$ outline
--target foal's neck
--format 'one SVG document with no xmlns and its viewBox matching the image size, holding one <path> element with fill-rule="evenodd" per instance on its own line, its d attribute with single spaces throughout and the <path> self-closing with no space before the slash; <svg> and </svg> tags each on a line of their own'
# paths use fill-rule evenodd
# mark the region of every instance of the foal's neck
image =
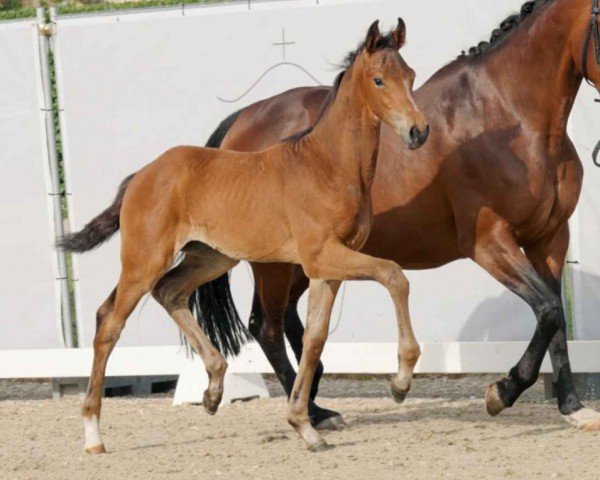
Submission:
<svg viewBox="0 0 600 480">
<path fill-rule="evenodd" d="M 315 162 L 318 166 L 318 170 L 324 174 L 330 173 L 333 178 L 338 178 L 344 181 L 360 181 L 368 190 L 372 183 L 376 167 L 381 121 L 370 109 L 359 87 L 358 73 L 353 66 L 343 76 L 335 97 L 324 113 L 322 118 L 315 126 L 311 133 L 304 138 L 310 151 L 306 160 Z"/>
<path fill-rule="evenodd" d="M 573 35 L 581 23 L 583 3 L 590 4 L 589 0 L 576 0 L 562 1 L 555 1 L 539 7 L 540 11 L 535 11 L 504 44 L 488 55 L 485 65 L 490 77 L 497 85 L 497 90 L 509 97 L 517 108 L 527 109 L 523 116 L 535 124 L 537 130 L 548 134 L 550 149 L 557 148 L 566 135 L 567 121 L 582 80 L 574 65 L 573 55 L 581 54 L 575 50 L 580 47 L 572 43 L 577 37 Z"/>
</svg>

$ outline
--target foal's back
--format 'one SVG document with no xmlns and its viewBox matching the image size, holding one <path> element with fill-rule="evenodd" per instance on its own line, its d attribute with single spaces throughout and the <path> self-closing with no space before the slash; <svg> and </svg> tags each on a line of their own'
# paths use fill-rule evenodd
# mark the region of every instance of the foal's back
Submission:
<svg viewBox="0 0 600 480">
<path fill-rule="evenodd" d="M 249 258 L 256 261 L 274 256 L 282 261 L 297 260 L 288 242 L 291 236 L 286 210 L 285 177 L 293 173 L 294 164 L 292 151 L 285 144 L 273 146 L 262 152 L 246 153 L 191 146 L 181 146 L 170 149 L 140 171 L 128 186 L 121 212 L 121 226 L 124 242 L 132 230 L 136 230 L 136 236 L 139 240 L 139 228 L 152 229 L 146 233 L 150 239 L 158 232 L 176 240 L 172 247 L 176 251 L 190 241 L 200 241 L 214 247 L 232 258 Z M 151 217 L 154 222 L 143 221 Z"/>
</svg>

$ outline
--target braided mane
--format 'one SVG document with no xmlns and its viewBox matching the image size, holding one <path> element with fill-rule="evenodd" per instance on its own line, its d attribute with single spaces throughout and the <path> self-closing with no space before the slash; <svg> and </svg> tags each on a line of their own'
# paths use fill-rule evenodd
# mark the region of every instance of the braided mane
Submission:
<svg viewBox="0 0 600 480">
<path fill-rule="evenodd" d="M 531 0 L 524 3 L 519 13 L 511 15 L 502 22 L 499 27 L 493 30 L 489 41 L 482 41 L 477 45 L 472 47 L 467 51 L 463 51 L 459 58 L 464 57 L 474 57 L 482 55 L 498 44 L 503 40 L 525 19 L 540 6 L 549 3 L 554 0 Z"/>
</svg>

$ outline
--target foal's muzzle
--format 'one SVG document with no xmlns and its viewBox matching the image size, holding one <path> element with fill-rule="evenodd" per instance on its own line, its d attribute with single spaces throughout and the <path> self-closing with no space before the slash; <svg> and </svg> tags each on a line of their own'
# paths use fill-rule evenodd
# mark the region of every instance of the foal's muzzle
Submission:
<svg viewBox="0 0 600 480">
<path fill-rule="evenodd" d="M 416 125 L 410 129 L 409 134 L 409 149 L 413 150 L 417 149 L 424 145 L 428 138 L 429 134 L 429 125 L 426 126 L 424 130 L 420 130 Z"/>
</svg>

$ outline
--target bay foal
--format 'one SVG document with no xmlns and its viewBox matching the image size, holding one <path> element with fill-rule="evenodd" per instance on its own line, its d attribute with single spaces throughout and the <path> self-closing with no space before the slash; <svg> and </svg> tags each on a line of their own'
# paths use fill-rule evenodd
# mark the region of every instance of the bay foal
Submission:
<svg viewBox="0 0 600 480">
<path fill-rule="evenodd" d="M 288 420 L 312 450 L 322 450 L 328 446 L 312 427 L 308 417 L 308 399 L 314 372 L 327 336 L 330 313 L 341 280 L 372 279 L 386 286 L 395 304 L 400 332 L 399 383 L 410 377 L 419 351 L 408 316 L 408 283 L 399 265 L 356 252 L 364 245 L 372 226 L 371 186 L 375 172 L 381 122 L 385 122 L 413 149 L 424 144 L 429 130 L 411 95 L 415 75 L 397 52 L 405 40 L 405 24 L 400 18 L 396 30 L 382 37 L 377 22 L 372 24 L 362 45 L 347 58 L 347 69 L 338 76 L 330 97 L 314 127 L 289 140 L 254 154 L 187 146 L 173 148 L 123 182 L 114 204 L 78 232 L 63 239 L 59 246 L 79 253 L 96 247 L 121 228 L 121 274 L 117 286 L 98 311 L 92 372 L 83 408 L 86 452 L 99 453 L 106 451 L 99 432 L 102 387 L 107 360 L 131 312 L 146 293 L 150 292 L 172 317 L 205 364 L 210 383 L 204 394 L 204 407 L 210 413 L 215 413 L 222 398 L 223 379 L 227 364 L 198 325 L 187 305 L 193 289 L 222 275 L 242 259 L 258 262 L 299 263 L 310 280 L 309 311 L 304 353 L 289 402 Z M 171 269 L 178 252 L 186 253 L 183 262 Z"/>
</svg>

